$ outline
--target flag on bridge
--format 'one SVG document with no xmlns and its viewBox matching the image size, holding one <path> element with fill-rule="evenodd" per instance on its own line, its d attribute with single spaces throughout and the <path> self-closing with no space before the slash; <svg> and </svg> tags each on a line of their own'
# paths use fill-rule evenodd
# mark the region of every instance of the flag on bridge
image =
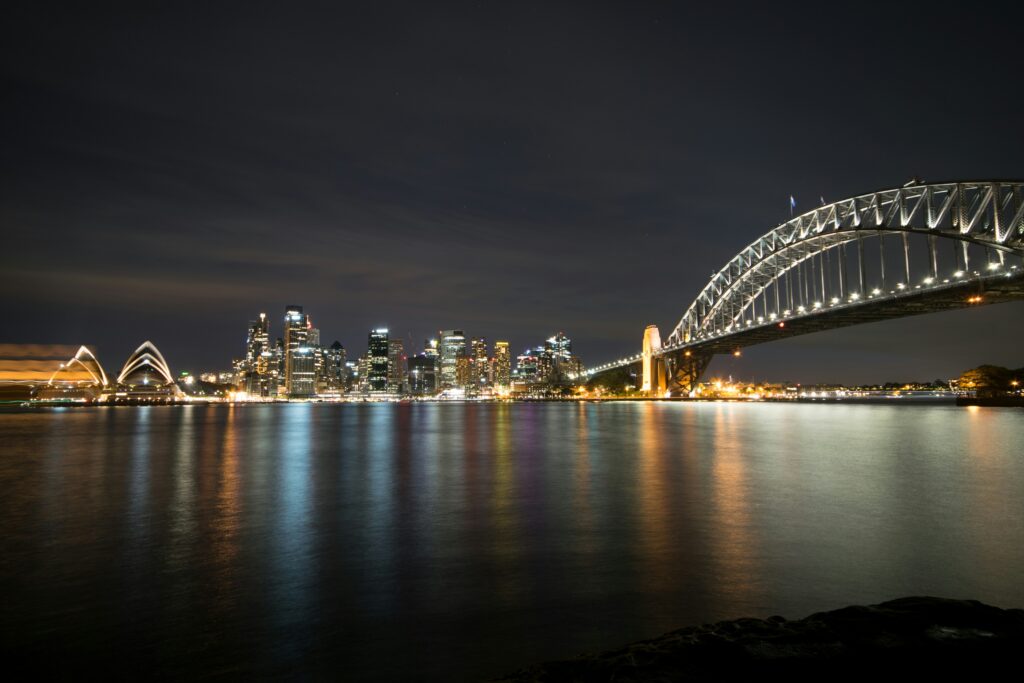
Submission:
<svg viewBox="0 0 1024 683">
<path fill-rule="evenodd" d="M 796 204 L 795 198 L 791 195 L 789 199 L 790 203 L 790 208 L 791 216 L 793 215 Z"/>
</svg>

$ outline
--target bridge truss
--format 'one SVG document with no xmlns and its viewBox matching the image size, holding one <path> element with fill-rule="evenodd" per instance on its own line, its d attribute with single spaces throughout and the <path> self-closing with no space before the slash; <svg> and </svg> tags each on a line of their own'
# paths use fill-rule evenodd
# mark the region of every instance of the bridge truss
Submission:
<svg viewBox="0 0 1024 683">
<path fill-rule="evenodd" d="M 885 318 L 1018 298 L 1024 295 L 1019 285 L 1024 278 L 1024 181 L 973 181 L 941 183 L 916 183 L 853 197 L 815 208 L 776 227 L 744 248 L 714 275 L 685 312 L 657 354 L 672 357 L 674 364 L 691 366 L 691 379 L 702 372 L 709 354 L 802 333 Z M 642 353 L 586 370 L 587 376 L 640 361 Z M 984 291 L 994 291 L 995 297 L 983 297 Z"/>
</svg>

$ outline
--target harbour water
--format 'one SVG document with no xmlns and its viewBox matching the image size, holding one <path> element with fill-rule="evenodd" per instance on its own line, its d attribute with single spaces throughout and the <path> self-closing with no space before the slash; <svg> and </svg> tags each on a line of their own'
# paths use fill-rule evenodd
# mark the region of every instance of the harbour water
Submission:
<svg viewBox="0 0 1024 683">
<path fill-rule="evenodd" d="M 258 675 L 357 680 L 469 680 L 490 678 L 532 662 L 612 647 L 686 625 L 742 616 L 805 616 L 811 612 L 917 594 L 972 598 L 1006 607 L 1024 607 L 1024 413 L 1015 408 L 959 408 L 952 405 L 610 402 L 479 404 L 300 404 L 90 408 L 0 413 L 0 571 L 4 649 L 18 662 L 30 662 L 39 675 L 60 672 L 78 677 L 103 671 L 211 678 Z"/>
</svg>

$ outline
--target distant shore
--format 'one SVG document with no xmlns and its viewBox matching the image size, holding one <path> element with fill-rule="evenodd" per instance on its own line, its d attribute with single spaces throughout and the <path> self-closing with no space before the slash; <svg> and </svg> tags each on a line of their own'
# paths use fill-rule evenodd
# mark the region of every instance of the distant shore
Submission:
<svg viewBox="0 0 1024 683">
<path fill-rule="evenodd" d="M 1024 610 L 999 608 L 971 600 L 955 600 L 932 597 L 907 597 L 869 606 L 852 606 L 791 621 L 779 616 L 738 619 L 677 630 L 614 650 L 540 664 L 516 671 L 498 680 L 504 683 L 684 681 L 759 680 L 857 680 L 956 680 L 987 679 L 1002 676 L 998 670 L 1019 670 L 1019 654 L 1024 646 Z"/>
</svg>

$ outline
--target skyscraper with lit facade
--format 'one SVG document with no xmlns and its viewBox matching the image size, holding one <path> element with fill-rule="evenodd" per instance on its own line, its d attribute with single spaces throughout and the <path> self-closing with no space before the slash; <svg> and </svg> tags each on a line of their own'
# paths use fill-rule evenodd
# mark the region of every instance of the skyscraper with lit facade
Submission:
<svg viewBox="0 0 1024 683">
<path fill-rule="evenodd" d="M 509 345 L 508 341 L 496 341 L 494 345 L 494 359 L 493 382 L 496 391 L 502 392 L 506 392 L 510 389 L 511 381 L 511 359 Z"/>
<path fill-rule="evenodd" d="M 462 330 L 444 330 L 439 333 L 439 361 L 440 389 L 446 389 L 459 386 L 456 375 L 458 358 L 465 356 L 466 348 L 466 339 Z"/>
<path fill-rule="evenodd" d="M 265 313 L 260 313 L 259 318 L 249 322 L 246 343 L 246 352 L 242 367 L 244 374 L 244 388 L 247 393 L 253 396 L 265 396 L 269 395 L 265 389 L 263 379 L 266 368 L 265 363 L 261 365 L 264 353 L 269 350 L 269 322 Z M 264 373 L 260 373 L 262 368 Z"/>
<path fill-rule="evenodd" d="M 406 358 L 403 341 L 400 339 L 390 339 L 388 343 L 388 392 L 397 394 L 401 393 L 405 390 L 406 378 Z"/>
<path fill-rule="evenodd" d="M 304 313 L 301 306 L 292 305 L 287 307 L 284 319 L 284 353 L 286 394 L 290 397 L 310 397 L 315 395 L 316 358 L 308 344 L 308 331 L 310 326 L 308 318 Z"/>
<path fill-rule="evenodd" d="M 369 361 L 368 376 L 368 392 L 378 394 L 387 393 L 388 389 L 389 341 L 389 332 L 387 328 L 379 328 L 370 331 L 368 338 L 368 357 Z"/>
</svg>

